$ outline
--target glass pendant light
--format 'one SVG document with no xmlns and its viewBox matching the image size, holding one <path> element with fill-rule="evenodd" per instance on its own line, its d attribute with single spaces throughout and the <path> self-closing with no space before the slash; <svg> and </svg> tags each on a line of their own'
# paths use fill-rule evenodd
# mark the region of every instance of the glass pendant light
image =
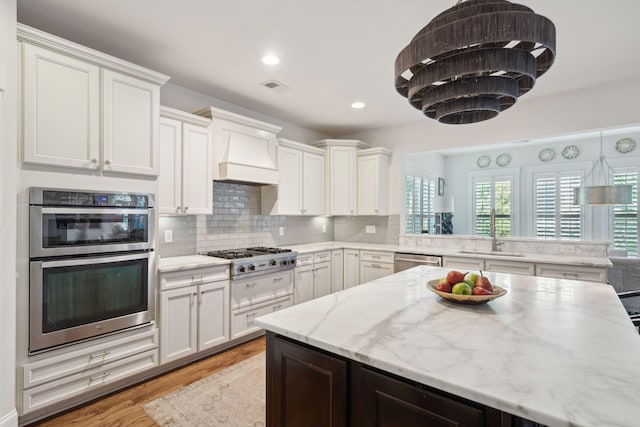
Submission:
<svg viewBox="0 0 640 427">
<path fill-rule="evenodd" d="M 632 203 L 632 185 L 610 185 L 609 177 L 612 176 L 612 169 L 607 161 L 602 149 L 602 130 L 600 133 L 600 153 L 599 157 L 585 178 L 584 183 L 599 165 L 598 176 L 602 181 L 597 181 L 594 176 L 594 184 L 602 183 L 602 185 L 584 186 L 574 188 L 574 204 L 583 205 L 623 205 Z"/>
</svg>

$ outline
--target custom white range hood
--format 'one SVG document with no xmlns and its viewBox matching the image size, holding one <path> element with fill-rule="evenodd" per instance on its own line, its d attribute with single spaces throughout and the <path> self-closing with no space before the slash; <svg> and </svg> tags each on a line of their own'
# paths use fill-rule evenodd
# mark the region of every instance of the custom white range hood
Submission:
<svg viewBox="0 0 640 427">
<path fill-rule="evenodd" d="M 278 185 L 280 178 L 280 173 L 276 166 L 277 162 L 277 135 L 282 128 L 277 126 L 212 107 L 194 113 L 211 119 L 214 139 L 213 158 L 213 180 L 234 182 L 258 185 Z"/>
</svg>

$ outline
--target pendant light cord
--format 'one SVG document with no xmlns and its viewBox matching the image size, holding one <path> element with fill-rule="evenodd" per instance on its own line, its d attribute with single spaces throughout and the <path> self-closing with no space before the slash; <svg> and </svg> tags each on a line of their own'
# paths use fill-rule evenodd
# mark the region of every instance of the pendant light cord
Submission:
<svg viewBox="0 0 640 427">
<path fill-rule="evenodd" d="M 594 171 L 597 166 L 600 165 L 600 176 L 603 178 L 602 185 L 606 186 L 609 185 L 609 175 L 607 175 L 607 171 L 612 171 L 611 167 L 607 161 L 603 151 L 603 133 L 604 132 L 600 131 L 600 152 L 598 160 L 594 164 L 589 172 L 585 177 L 584 182 L 589 178 Z M 593 186 L 598 183 L 592 183 Z M 606 169 L 604 168 L 606 164 Z"/>
</svg>

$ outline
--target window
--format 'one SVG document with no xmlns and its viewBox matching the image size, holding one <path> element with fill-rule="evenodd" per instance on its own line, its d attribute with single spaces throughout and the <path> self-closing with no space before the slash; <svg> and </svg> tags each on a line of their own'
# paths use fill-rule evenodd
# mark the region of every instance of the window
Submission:
<svg viewBox="0 0 640 427">
<path fill-rule="evenodd" d="M 535 205 L 535 236 L 546 238 L 578 239 L 582 237 L 583 222 L 581 206 L 573 204 L 573 188 L 580 186 L 581 182 L 581 172 L 568 172 L 566 173 L 548 173 L 534 175 Z"/>
<path fill-rule="evenodd" d="M 614 185 L 632 185 L 632 203 L 628 205 L 617 205 L 613 207 L 613 242 L 616 249 L 626 250 L 629 256 L 638 256 L 638 200 L 637 196 L 638 180 L 638 173 L 636 168 L 631 169 L 622 169 L 614 172 Z"/>
<path fill-rule="evenodd" d="M 490 217 L 491 209 L 495 209 L 495 217 L 496 237 L 509 237 L 512 233 L 512 195 L 513 179 L 510 177 L 494 177 L 490 178 L 478 178 L 474 180 L 473 209 L 474 234 L 488 237 L 490 233 Z"/>
<path fill-rule="evenodd" d="M 434 233 L 435 229 L 435 220 L 433 210 L 433 199 L 436 193 L 436 183 L 435 179 L 417 176 L 406 175 L 406 193 L 405 197 L 406 203 L 406 233 L 411 234 L 430 233 Z"/>
</svg>

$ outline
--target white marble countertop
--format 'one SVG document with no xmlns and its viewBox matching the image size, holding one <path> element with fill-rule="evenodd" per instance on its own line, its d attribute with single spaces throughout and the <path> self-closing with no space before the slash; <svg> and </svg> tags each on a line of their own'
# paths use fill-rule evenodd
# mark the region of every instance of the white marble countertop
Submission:
<svg viewBox="0 0 640 427">
<path fill-rule="evenodd" d="M 507 253 L 504 255 L 480 253 L 463 253 L 459 250 L 455 250 L 444 248 L 434 248 L 415 246 L 405 246 L 386 244 L 332 241 L 297 245 L 284 245 L 283 247 L 297 251 L 301 254 L 334 249 L 342 249 L 375 250 L 393 252 L 405 252 L 430 255 L 451 256 L 457 256 L 469 258 L 478 258 L 487 259 L 491 258 L 534 263 L 543 263 L 580 266 L 593 267 L 604 267 L 608 268 L 612 266 L 611 261 L 606 257 L 583 257 L 567 255 L 551 255 L 532 253 L 522 254 L 525 256 L 512 256 Z"/>
<path fill-rule="evenodd" d="M 230 264 L 230 260 L 228 260 L 201 255 L 190 255 L 188 256 L 181 256 L 160 258 L 158 265 L 158 271 L 161 273 L 199 268 L 220 265 L 226 265 Z"/>
<path fill-rule="evenodd" d="M 285 309 L 256 319 L 256 324 L 269 330 L 366 364 L 468 399 L 550 426 L 638 426 L 640 413 L 640 338 L 611 286 L 597 283 L 494 273 L 486 273 L 492 282 L 509 290 L 505 296 L 480 306 L 457 305 L 443 300 L 425 288 L 426 281 L 444 276 L 450 269 L 431 267 L 417 267 L 381 279 Z"/>
</svg>

